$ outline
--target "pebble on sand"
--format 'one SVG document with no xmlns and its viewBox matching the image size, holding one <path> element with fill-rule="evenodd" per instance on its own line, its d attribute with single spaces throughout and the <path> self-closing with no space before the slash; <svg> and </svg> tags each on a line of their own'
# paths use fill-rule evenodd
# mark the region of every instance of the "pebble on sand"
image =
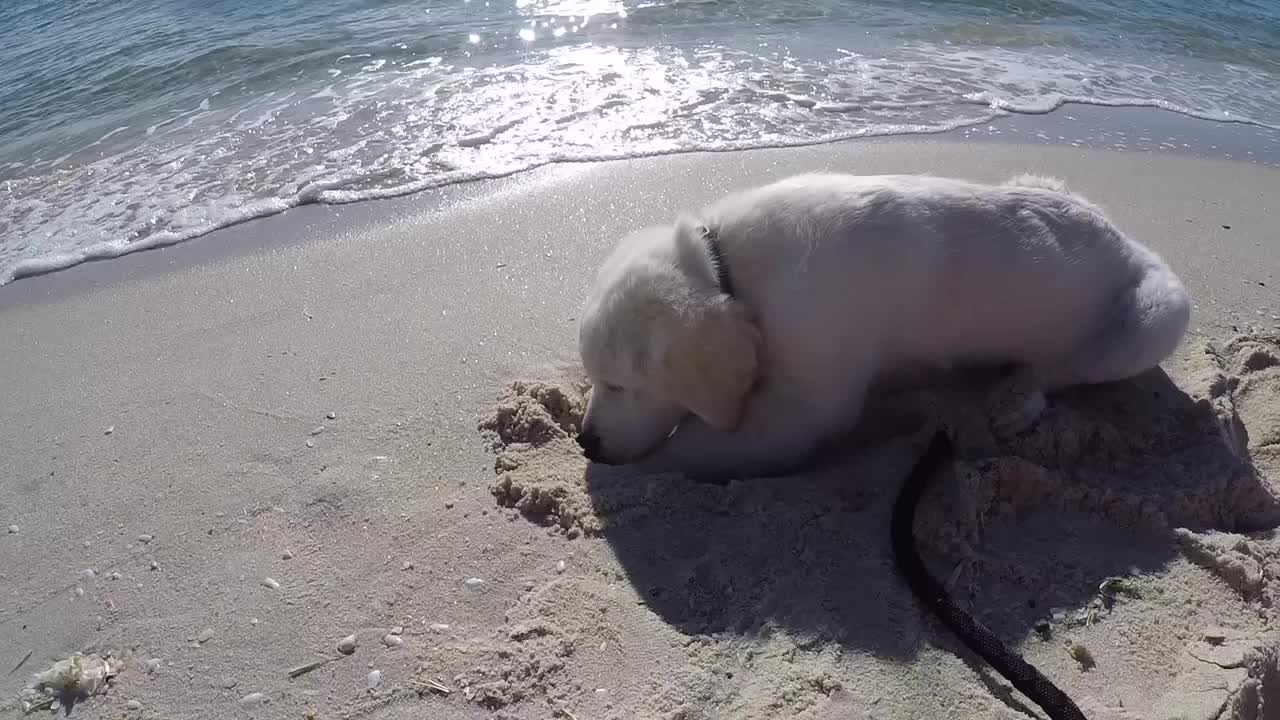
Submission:
<svg viewBox="0 0 1280 720">
<path fill-rule="evenodd" d="M 16 534 L 20 531 L 20 527 L 15 524 L 11 524 L 13 525 L 9 525 L 7 529 L 9 534 Z"/>
<path fill-rule="evenodd" d="M 215 631 L 209 627 L 199 632 L 196 639 L 199 644 L 204 644 L 213 639 L 215 635 Z"/>
<path fill-rule="evenodd" d="M 161 665 L 161 660 L 158 658 L 150 658 L 145 661 L 144 665 L 144 669 L 147 674 L 153 674 L 158 671 Z"/>
<path fill-rule="evenodd" d="M 1085 645 L 1078 643 L 1073 643 L 1068 646 L 1068 650 L 1070 654 L 1077 662 L 1084 672 L 1096 667 L 1096 661 L 1090 650 Z"/>
<path fill-rule="evenodd" d="M 153 539 L 153 536 L 150 534 L 141 534 L 136 538 L 139 543 L 146 544 L 150 543 Z"/>
<path fill-rule="evenodd" d="M 104 435 L 109 435 L 113 434 L 115 429 L 114 425 L 112 425 L 104 429 Z"/>
<path fill-rule="evenodd" d="M 414 569 L 414 563 L 410 561 L 404 561 L 401 566 L 402 571 L 410 571 Z"/>
<path fill-rule="evenodd" d="M 563 559 L 557 562 L 556 569 L 557 574 L 563 573 L 566 569 L 566 563 Z"/>
<path fill-rule="evenodd" d="M 385 634 L 382 639 L 383 644 L 390 648 L 396 648 L 403 645 L 403 640 L 400 636 L 391 634 Z"/>
<path fill-rule="evenodd" d="M 484 580 L 479 578 L 473 577 L 465 580 L 464 585 L 472 589 L 479 589 L 484 585 Z"/>
<path fill-rule="evenodd" d="M 326 428 L 324 425 L 320 425 L 315 428 L 311 430 L 309 434 L 312 436 L 318 435 L 324 432 Z"/>
<path fill-rule="evenodd" d="M 382 673 L 378 670 L 374 669 L 368 674 L 367 687 L 369 691 L 373 691 L 382 685 Z"/>
<path fill-rule="evenodd" d="M 137 700 L 129 700 L 126 704 L 127 709 L 132 711 L 136 711 L 141 710 L 142 706 L 141 702 Z"/>
<path fill-rule="evenodd" d="M 436 632 L 446 632 L 450 629 L 450 625 L 442 623 L 433 623 L 428 626 L 431 631 Z"/>
<path fill-rule="evenodd" d="M 294 557 L 294 553 L 290 550 L 285 550 L 282 555 L 282 559 L 286 560 L 290 560 Z"/>
<path fill-rule="evenodd" d="M 337 643 L 337 648 L 340 653 L 347 655 L 353 654 L 355 652 L 357 645 L 357 638 L 355 634 L 344 637 Z"/>
<path fill-rule="evenodd" d="M 273 578 L 269 577 L 262 578 L 261 584 L 266 587 L 272 589 L 279 589 L 280 583 Z"/>
<path fill-rule="evenodd" d="M 399 635 L 403 634 L 404 628 L 398 625 L 392 627 L 389 631 L 391 635 Z"/>
<path fill-rule="evenodd" d="M 239 702 L 242 706 L 249 707 L 265 704 L 269 701 L 265 693 L 255 692 L 246 695 L 241 698 Z"/>
<path fill-rule="evenodd" d="M 326 414 L 326 418 L 330 420 L 332 420 L 336 419 L 336 412 L 331 411 L 327 413 Z"/>
</svg>

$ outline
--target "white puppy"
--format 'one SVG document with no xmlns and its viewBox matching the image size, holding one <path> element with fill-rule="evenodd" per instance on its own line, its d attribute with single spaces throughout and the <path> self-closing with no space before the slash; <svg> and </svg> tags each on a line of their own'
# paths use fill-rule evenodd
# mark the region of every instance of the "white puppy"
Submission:
<svg viewBox="0 0 1280 720">
<path fill-rule="evenodd" d="M 579 439 L 589 459 L 614 464 L 638 461 L 649 468 L 715 475 L 783 472 L 807 458 L 823 441 L 853 429 L 871 384 L 891 377 L 986 363 L 1015 365 L 1033 390 L 1024 413 L 1028 425 L 1044 406 L 1043 393 L 1074 385 L 1122 380 L 1155 367 L 1176 349 L 1189 322 L 1191 302 L 1179 279 L 1157 254 L 1121 233 L 1098 209 L 1056 180 L 1024 175 L 998 186 L 935 177 L 809 174 L 728 196 L 695 217 L 681 216 L 673 227 L 649 228 L 623 240 L 599 272 L 580 325 L 580 354 L 593 387 Z"/>
</svg>

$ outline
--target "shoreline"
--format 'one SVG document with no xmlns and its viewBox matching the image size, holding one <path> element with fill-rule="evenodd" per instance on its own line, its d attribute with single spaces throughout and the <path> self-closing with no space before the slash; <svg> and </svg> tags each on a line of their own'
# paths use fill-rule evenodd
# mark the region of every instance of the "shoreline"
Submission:
<svg viewBox="0 0 1280 720">
<path fill-rule="evenodd" d="M 290 213 L 316 216 L 315 208 L 330 209 L 329 215 L 341 215 L 343 208 L 360 218 L 373 214 L 357 208 L 395 202 L 426 197 L 426 204 L 448 204 L 454 197 L 471 197 L 475 187 L 496 187 L 532 174 L 541 177 L 583 166 L 644 161 L 684 155 L 700 156 L 741 153 L 801 151 L 849 144 L 917 142 L 989 142 L 1037 147 L 1063 147 L 1121 153 L 1155 153 L 1177 157 L 1230 160 L 1280 169 L 1280 131 L 1250 123 L 1207 119 L 1155 107 L 1106 106 L 1083 103 L 1069 103 L 1044 114 L 1013 113 L 990 121 L 934 133 L 907 133 L 748 149 L 674 151 L 665 154 L 610 160 L 556 161 L 498 177 L 474 179 L 345 203 L 306 202 L 280 211 L 248 218 L 185 239 L 150 248 L 143 239 L 138 249 L 106 257 L 90 257 L 59 267 L 24 273 L 0 287 L 0 304 L 4 303 L 4 288 L 57 275 L 82 265 L 126 261 L 133 256 L 184 246 L 215 237 L 228 240 L 228 253 L 241 252 L 235 230 Z M 318 221 L 311 217 L 302 217 L 303 222 Z M 207 251 L 209 257 L 218 251 Z M 245 234 L 255 233 L 252 227 Z"/>
<path fill-rule="evenodd" d="M 375 238 L 388 229 L 402 236 L 417 227 L 447 220 L 451 213 L 502 213 L 504 201 L 543 196 L 557 198 L 577 196 L 587 200 L 584 207 L 565 207 L 564 213 L 590 212 L 590 193 L 596 178 L 629 177 L 628 183 L 643 186 L 645 176 L 678 179 L 688 174 L 708 172 L 718 176 L 714 191 L 700 192 L 691 199 L 663 195 L 664 180 L 633 198 L 613 191 L 610 202 L 616 207 L 628 205 L 636 224 L 619 227 L 607 240 L 640 224 L 661 224 L 752 180 L 737 181 L 728 168 L 769 168 L 759 182 L 815 168 L 860 173 L 938 173 L 996 182 L 1006 179 L 989 168 L 1003 165 L 1021 171 L 1056 174 L 1111 213 L 1134 236 L 1169 255 L 1195 295 L 1211 306 L 1232 304 L 1226 298 L 1238 297 L 1256 310 L 1253 317 L 1234 311 L 1221 327 L 1280 329 L 1280 305 L 1270 299 L 1271 288 L 1280 287 L 1280 270 L 1264 243 L 1250 235 L 1265 224 L 1266 208 L 1251 204 L 1251 197 L 1267 197 L 1265 187 L 1280 180 L 1280 170 L 1235 160 L 1018 143 L 1007 136 L 968 140 L 961 137 L 892 137 L 803 147 L 703 153 L 682 153 L 629 160 L 556 164 L 497 179 L 469 182 L 392 198 L 337 205 L 312 204 L 214 231 L 193 240 L 101 261 L 92 261 L 0 286 L 0 313 L 28 304 L 49 302 L 209 266 L 250 266 L 254 257 L 295 256 L 304 248 L 361 256 L 360 248 L 342 246 Z M 1106 163 L 1109 173 L 1149 173 L 1154 177 L 1187 174 L 1218 178 L 1214 182 L 1240 185 L 1241 190 L 1216 199 L 1187 191 L 1173 211 L 1183 216 L 1171 247 L 1144 229 L 1159 221 L 1142 208 L 1123 206 L 1133 190 L 1123 182 L 1108 181 L 1109 190 L 1089 192 L 1093 164 Z M 1240 287 L 1217 288 L 1209 269 L 1232 278 Z M 528 252 L 512 237 L 510 249 L 497 248 L 497 255 L 518 256 Z M 1192 332 L 1204 330 L 1193 317 Z"/>
</svg>

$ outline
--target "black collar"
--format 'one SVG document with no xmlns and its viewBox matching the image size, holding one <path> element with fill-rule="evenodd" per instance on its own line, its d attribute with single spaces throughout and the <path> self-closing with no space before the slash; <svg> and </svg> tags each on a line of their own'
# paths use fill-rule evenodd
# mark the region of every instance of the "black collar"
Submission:
<svg viewBox="0 0 1280 720">
<path fill-rule="evenodd" d="M 724 294 L 733 297 L 735 293 L 733 283 L 719 243 L 717 234 L 706 226 L 702 226 L 702 237 L 707 247 L 716 276 L 720 291 Z"/>
</svg>

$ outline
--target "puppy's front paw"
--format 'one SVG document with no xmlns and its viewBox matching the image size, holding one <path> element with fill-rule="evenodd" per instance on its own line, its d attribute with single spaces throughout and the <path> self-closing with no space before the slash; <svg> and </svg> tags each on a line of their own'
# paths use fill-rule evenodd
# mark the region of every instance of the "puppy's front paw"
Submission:
<svg viewBox="0 0 1280 720">
<path fill-rule="evenodd" d="M 993 396 L 988 411 L 991 432 L 999 439 L 1006 440 L 1025 434 L 1033 429 L 1047 408 L 1048 404 L 1046 396 L 1038 386 L 1027 381 L 1023 378 L 1018 378 L 1000 388 Z"/>
</svg>

